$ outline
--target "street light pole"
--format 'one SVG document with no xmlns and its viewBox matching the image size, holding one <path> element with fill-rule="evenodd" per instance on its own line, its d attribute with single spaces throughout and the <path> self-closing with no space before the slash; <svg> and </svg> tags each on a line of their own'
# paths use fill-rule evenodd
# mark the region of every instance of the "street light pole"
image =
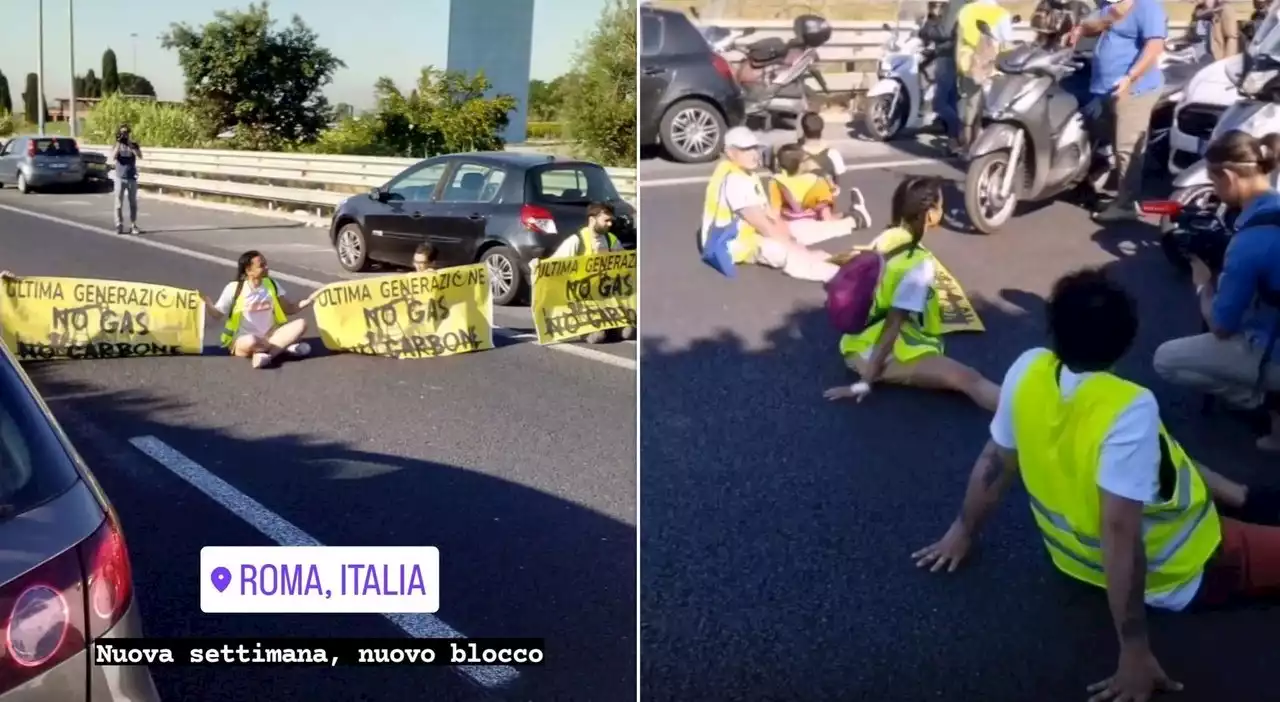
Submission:
<svg viewBox="0 0 1280 702">
<path fill-rule="evenodd" d="M 77 112 L 76 108 L 77 94 L 75 85 L 76 75 L 74 55 L 75 51 L 74 32 L 74 0 L 68 0 L 69 36 L 69 59 L 71 80 L 70 103 L 70 134 L 73 139 L 77 136 Z"/>
<path fill-rule="evenodd" d="M 137 41 L 138 33 L 131 33 L 132 62 L 131 71 L 136 77 L 137 74 Z"/>
<path fill-rule="evenodd" d="M 44 69 L 43 0 L 38 0 L 38 60 L 36 108 L 38 119 L 38 132 L 40 136 L 45 136 L 45 121 L 44 106 L 45 102 L 44 91 Z"/>
</svg>

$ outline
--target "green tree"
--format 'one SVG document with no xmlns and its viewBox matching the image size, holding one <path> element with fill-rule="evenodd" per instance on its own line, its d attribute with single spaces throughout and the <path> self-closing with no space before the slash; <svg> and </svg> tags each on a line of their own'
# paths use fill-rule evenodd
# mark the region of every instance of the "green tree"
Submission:
<svg viewBox="0 0 1280 702">
<path fill-rule="evenodd" d="M 527 111 L 529 121 L 544 122 L 553 122 L 558 121 L 564 99 L 565 80 L 563 75 L 548 82 L 536 79 L 530 81 Z"/>
<path fill-rule="evenodd" d="M 119 92 L 124 95 L 131 96 L 143 96 L 156 97 L 156 92 L 152 84 L 145 77 L 127 72 L 123 72 L 119 74 Z"/>
<path fill-rule="evenodd" d="M 377 109 L 375 117 L 379 125 L 378 141 L 392 152 L 402 156 L 424 157 L 456 152 L 500 150 L 504 144 L 501 134 L 509 122 L 509 115 L 516 107 L 516 99 L 507 95 L 485 97 L 491 85 L 482 73 L 474 76 L 427 67 L 422 70 L 415 89 L 407 97 L 385 76 L 376 82 Z"/>
<path fill-rule="evenodd" d="M 12 115 L 13 110 L 13 106 L 9 83 L 6 76 L 0 71 L 0 112 Z"/>
<path fill-rule="evenodd" d="M 187 101 L 214 134 L 234 128 L 239 145 L 266 148 L 313 142 L 327 124 L 332 111 L 321 90 L 332 81 L 333 72 L 346 65 L 317 42 L 317 36 L 296 14 L 286 28 L 276 31 L 266 2 L 250 5 L 246 11 L 216 11 L 214 20 L 200 28 L 175 23 L 162 41 L 165 48 L 176 50 L 184 73 Z"/>
<path fill-rule="evenodd" d="M 566 82 L 562 116 L 570 135 L 582 144 L 587 156 L 608 165 L 634 167 L 636 156 L 636 0 L 609 0 L 593 33 L 577 56 L 575 69 Z"/>
<path fill-rule="evenodd" d="M 109 47 L 104 53 L 102 57 L 102 70 L 101 95 L 106 96 L 114 94 L 120 90 L 120 79 L 116 54 Z"/>
<path fill-rule="evenodd" d="M 38 122 L 39 97 L 39 85 L 38 78 L 36 73 L 28 73 L 26 79 L 25 86 L 25 90 L 23 94 L 24 110 L 24 115 L 27 123 L 33 124 Z"/>
<path fill-rule="evenodd" d="M 74 81 L 75 93 L 78 98 L 97 98 L 101 97 L 101 82 L 91 68 L 82 76 L 77 76 Z"/>
</svg>

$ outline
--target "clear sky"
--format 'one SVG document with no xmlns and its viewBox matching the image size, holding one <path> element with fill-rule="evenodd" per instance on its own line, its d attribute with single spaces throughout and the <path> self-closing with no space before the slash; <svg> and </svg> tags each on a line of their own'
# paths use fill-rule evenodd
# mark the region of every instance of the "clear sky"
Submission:
<svg viewBox="0 0 1280 702">
<path fill-rule="evenodd" d="M 339 70 L 327 92 L 331 102 L 349 102 L 359 108 L 372 106 L 372 85 L 378 76 L 388 75 L 403 87 L 415 80 L 422 66 L 446 67 L 449 0 L 368 0 L 354 2 L 333 0 L 272 0 L 271 15 L 283 24 L 296 12 L 318 35 L 320 43 L 346 62 L 347 68 Z M 174 52 L 162 49 L 159 38 L 173 21 L 201 25 L 213 19 L 214 10 L 245 8 L 250 3 L 221 0 L 76 0 L 75 5 L 75 67 L 80 75 L 91 67 L 101 77 L 101 56 L 108 47 L 116 52 L 120 72 L 135 72 L 151 80 L 160 99 L 178 100 L 183 98 L 183 78 Z M 548 80 L 566 72 L 579 45 L 588 37 L 605 5 L 604 0 L 536 0 L 531 68 L 532 78 Z M 19 102 L 27 73 L 37 71 L 38 0 L 5 0 L 1 21 L 6 31 L 0 46 L 0 70 L 7 76 L 15 103 Z M 51 102 L 70 93 L 68 0 L 44 0 L 44 68 L 46 99 Z"/>
</svg>

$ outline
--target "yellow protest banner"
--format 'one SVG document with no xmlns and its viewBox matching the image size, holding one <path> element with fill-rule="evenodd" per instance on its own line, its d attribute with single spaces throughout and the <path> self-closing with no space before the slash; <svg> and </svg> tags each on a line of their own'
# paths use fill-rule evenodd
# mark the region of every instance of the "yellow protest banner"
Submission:
<svg viewBox="0 0 1280 702">
<path fill-rule="evenodd" d="M 984 332 L 985 326 L 958 281 L 935 255 L 934 260 L 936 269 L 934 291 L 938 298 L 944 334 L 958 332 Z M 831 262 L 841 265 L 847 262 L 857 253 L 875 248 L 883 252 L 907 242 L 909 235 L 904 229 L 891 229 L 878 237 L 869 245 L 855 247 L 851 252 L 830 257 Z M 922 245 L 921 250 L 928 251 Z"/>
<path fill-rule="evenodd" d="M 202 353 L 205 309 L 200 292 L 144 283 L 56 277 L 25 277 L 17 280 L 5 280 L 0 287 L 0 333 L 9 349 L 21 360 L 84 359 L 171 356 Z"/>
<path fill-rule="evenodd" d="M 534 276 L 532 311 L 539 344 L 547 344 L 568 341 L 596 331 L 637 326 L 636 299 L 637 290 L 636 271 L 636 251 L 622 251 L 540 261 Z"/>
<path fill-rule="evenodd" d="M 315 317 L 324 345 L 331 350 L 396 358 L 433 358 L 493 348 L 493 304 L 486 265 L 477 264 L 425 272 L 385 276 L 331 284 L 321 289 L 313 304 Z"/>
</svg>

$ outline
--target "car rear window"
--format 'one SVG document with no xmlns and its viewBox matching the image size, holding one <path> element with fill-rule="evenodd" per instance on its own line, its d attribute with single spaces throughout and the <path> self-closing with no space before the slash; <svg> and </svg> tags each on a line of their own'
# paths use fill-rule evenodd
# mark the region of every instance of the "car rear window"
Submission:
<svg viewBox="0 0 1280 702">
<path fill-rule="evenodd" d="M 11 511 L 18 513 L 31 509 L 63 493 L 77 481 L 78 474 L 52 427 L 22 380 L 13 362 L 7 356 L 0 359 L 0 521 Z"/>
<path fill-rule="evenodd" d="M 621 199 L 606 170 L 598 165 L 590 164 L 565 164 L 567 165 L 551 166 L 535 170 L 530 173 L 531 201 L 549 204 L 583 204 Z"/>
<path fill-rule="evenodd" d="M 69 156 L 79 155 L 77 143 L 73 139 L 65 138 L 37 138 L 31 140 L 35 145 L 36 155 Z"/>
</svg>

